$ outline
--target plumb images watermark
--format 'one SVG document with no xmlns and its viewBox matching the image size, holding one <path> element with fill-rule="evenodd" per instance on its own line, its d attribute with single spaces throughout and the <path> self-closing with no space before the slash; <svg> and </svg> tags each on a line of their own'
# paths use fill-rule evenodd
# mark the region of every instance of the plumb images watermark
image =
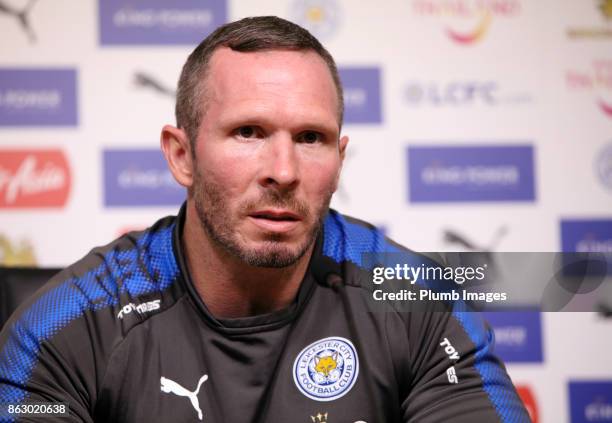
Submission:
<svg viewBox="0 0 612 423">
<path fill-rule="evenodd" d="M 541 252 L 437 252 L 427 253 L 405 252 L 362 253 L 361 264 L 365 270 L 361 285 L 373 311 L 443 311 L 453 310 L 476 311 L 508 311 L 528 308 L 544 311 L 593 311 L 612 310 L 612 254 L 608 252 L 563 252 L 559 253 Z"/>
<path fill-rule="evenodd" d="M 382 266 L 374 267 L 372 271 L 372 284 L 381 286 L 385 281 L 404 281 L 412 286 L 418 283 L 426 285 L 428 281 L 441 281 L 453 283 L 460 287 L 465 283 L 475 281 L 480 282 L 486 279 L 487 264 L 479 266 L 430 266 L 423 264 L 413 266 L 403 263 L 388 267 Z M 401 289 L 387 292 L 382 289 L 373 289 L 372 298 L 376 301 L 439 301 L 452 302 L 461 300 L 467 302 L 476 302 L 483 301 L 487 303 L 505 301 L 509 298 L 507 292 L 473 292 L 463 289 L 452 289 L 453 285 L 449 284 L 450 289 L 442 290 L 431 289 L 421 286 L 417 290 Z"/>
</svg>

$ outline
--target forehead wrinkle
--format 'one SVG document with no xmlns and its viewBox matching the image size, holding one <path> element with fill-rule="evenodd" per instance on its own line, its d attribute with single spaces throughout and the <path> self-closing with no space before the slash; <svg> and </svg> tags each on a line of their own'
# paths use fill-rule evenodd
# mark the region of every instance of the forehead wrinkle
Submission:
<svg viewBox="0 0 612 423">
<path fill-rule="evenodd" d="M 312 111 L 318 106 L 319 112 L 314 113 L 315 117 L 320 113 L 322 117 L 333 116 L 335 128 L 339 128 L 338 99 L 334 83 L 326 64 L 319 56 L 312 52 L 276 51 L 245 53 L 234 52 L 230 50 L 220 51 L 214 55 L 210 64 L 208 76 L 203 83 L 204 93 L 201 104 L 208 109 L 213 103 L 220 109 L 214 114 L 224 113 L 226 108 L 236 109 L 242 103 L 252 103 L 251 107 L 267 109 L 266 103 L 280 110 L 290 110 L 294 105 L 303 107 L 303 103 L 310 104 L 306 110 Z M 261 66 L 271 65 L 269 72 L 260 72 L 261 68 L 251 73 L 247 66 Z M 285 54 L 287 59 L 286 63 L 279 64 L 272 54 Z M 312 63 L 313 58 L 319 66 L 302 66 L 305 59 Z M 304 88 L 299 82 L 305 78 L 311 78 Z M 313 85 L 313 72 L 320 72 L 315 77 Z M 326 97 L 329 101 L 321 100 L 322 96 Z"/>
</svg>

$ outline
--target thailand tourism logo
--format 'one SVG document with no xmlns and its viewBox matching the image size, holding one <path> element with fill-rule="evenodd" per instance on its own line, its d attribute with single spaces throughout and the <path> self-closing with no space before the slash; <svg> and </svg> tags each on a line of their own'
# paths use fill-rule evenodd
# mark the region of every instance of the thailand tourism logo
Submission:
<svg viewBox="0 0 612 423">
<path fill-rule="evenodd" d="M 572 92 L 585 94 L 590 98 L 594 98 L 594 102 L 602 113 L 612 119 L 612 60 L 608 59 L 595 59 L 590 65 L 579 68 L 577 67 L 566 70 L 565 76 L 567 88 Z"/>
<path fill-rule="evenodd" d="M 496 18 L 514 18 L 521 12 L 521 2 L 517 0 L 412 0 L 411 4 L 413 13 L 418 16 L 443 20 L 447 37 L 456 43 L 463 45 L 475 44 L 485 37 Z"/>
</svg>

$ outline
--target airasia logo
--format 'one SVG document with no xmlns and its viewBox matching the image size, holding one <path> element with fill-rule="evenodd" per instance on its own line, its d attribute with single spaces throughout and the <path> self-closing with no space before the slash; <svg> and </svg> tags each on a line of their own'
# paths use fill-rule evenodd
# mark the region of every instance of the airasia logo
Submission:
<svg viewBox="0 0 612 423">
<path fill-rule="evenodd" d="M 537 404 L 534 396 L 529 386 L 525 385 L 517 385 L 516 388 L 519 396 L 523 402 L 529 414 L 530 418 L 533 423 L 539 423 L 539 416 Z"/>
<path fill-rule="evenodd" d="M 69 193 L 71 180 L 69 167 L 64 153 L 59 150 L 0 150 L 0 208 L 26 208 L 61 207 L 65 205 Z"/>
</svg>

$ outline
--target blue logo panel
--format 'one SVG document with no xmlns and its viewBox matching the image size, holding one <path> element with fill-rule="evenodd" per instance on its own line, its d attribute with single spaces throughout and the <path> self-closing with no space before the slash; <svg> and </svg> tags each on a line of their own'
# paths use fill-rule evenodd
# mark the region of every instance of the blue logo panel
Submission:
<svg viewBox="0 0 612 423">
<path fill-rule="evenodd" d="M 597 275 L 612 275 L 612 219 L 596 219 L 588 220 L 561 220 L 561 247 L 563 252 L 596 253 L 606 253 L 601 258 L 605 259 L 603 266 L 601 270 L 593 269 L 589 272 L 582 274 Z"/>
<path fill-rule="evenodd" d="M 570 407 L 571 423 L 608 422 L 612 422 L 612 380 L 606 380 L 602 381 L 570 381 L 569 385 Z"/>
<path fill-rule="evenodd" d="M 580 220 L 561 220 L 561 233 L 562 251 L 567 252 L 612 252 L 612 219 L 604 219 Z"/>
<path fill-rule="evenodd" d="M 104 206 L 178 206 L 186 199 L 186 191 L 174 179 L 160 150 L 154 149 L 141 149 L 137 150 L 107 150 L 103 152 L 104 172 Z"/>
<path fill-rule="evenodd" d="M 0 126 L 77 126 L 77 102 L 76 69 L 32 69 L 6 68 L 0 70 Z"/>
<path fill-rule="evenodd" d="M 518 145 L 516 146 L 470 146 L 448 147 L 407 147 L 407 154 L 409 185 L 408 199 L 413 203 L 428 202 L 464 202 L 535 201 L 534 154 L 533 147 L 528 145 Z"/>
<path fill-rule="evenodd" d="M 196 45 L 217 27 L 227 22 L 227 5 L 225 0 L 175 0 L 171 2 L 164 0 L 99 0 L 99 10 L 100 44 L 105 45 Z"/>
<path fill-rule="evenodd" d="M 377 124 L 382 122 L 381 103 L 381 73 L 379 68 L 373 67 L 367 68 L 343 68 L 338 70 L 343 84 L 345 109 L 344 122 L 349 124 L 352 123 L 370 123 Z"/>
<path fill-rule="evenodd" d="M 488 321 L 495 333 L 495 348 L 494 352 L 506 363 L 538 363 L 543 362 L 541 313 L 536 311 L 514 311 L 510 312 L 484 312 L 483 316 Z"/>
</svg>

